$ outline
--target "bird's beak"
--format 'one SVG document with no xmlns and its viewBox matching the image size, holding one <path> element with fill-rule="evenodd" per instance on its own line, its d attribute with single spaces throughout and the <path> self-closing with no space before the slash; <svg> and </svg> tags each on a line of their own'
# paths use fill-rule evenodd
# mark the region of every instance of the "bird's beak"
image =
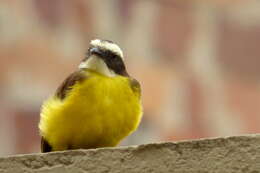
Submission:
<svg viewBox="0 0 260 173">
<path fill-rule="evenodd" d="M 105 54 L 103 50 L 99 48 L 95 47 L 93 49 L 92 47 L 89 51 L 90 57 L 93 55 L 95 55 L 95 57 L 99 58 L 103 60 L 104 60 Z M 80 63 L 79 68 L 82 69 L 87 68 L 88 66 L 88 62 L 86 62 L 90 59 L 86 59 Z"/>
<path fill-rule="evenodd" d="M 97 55 L 97 56 L 102 58 L 104 56 L 104 52 L 100 49 L 96 47 L 90 49 L 90 54 L 93 55 Z"/>
</svg>

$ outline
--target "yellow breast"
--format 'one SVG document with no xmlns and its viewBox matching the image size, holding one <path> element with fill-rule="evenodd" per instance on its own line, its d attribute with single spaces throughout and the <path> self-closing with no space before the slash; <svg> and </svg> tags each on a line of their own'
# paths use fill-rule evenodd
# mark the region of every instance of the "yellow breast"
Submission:
<svg viewBox="0 0 260 173">
<path fill-rule="evenodd" d="M 44 103 L 41 114 L 41 118 L 39 126 L 41 134 L 53 148 L 53 150 L 64 150 L 70 148 L 92 148 L 114 146 L 118 144 L 122 139 L 136 129 L 140 121 L 142 114 L 142 108 L 140 100 L 140 94 L 136 91 L 132 89 L 128 78 L 120 76 L 110 78 L 93 72 L 86 72 L 88 77 L 85 81 L 75 84 L 72 89 L 64 100 L 61 100 L 55 97 L 52 97 Z"/>
</svg>

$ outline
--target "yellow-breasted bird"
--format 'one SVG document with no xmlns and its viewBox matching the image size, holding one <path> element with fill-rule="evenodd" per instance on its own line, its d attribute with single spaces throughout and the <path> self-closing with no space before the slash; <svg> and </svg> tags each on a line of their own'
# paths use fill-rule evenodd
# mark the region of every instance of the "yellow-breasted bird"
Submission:
<svg viewBox="0 0 260 173">
<path fill-rule="evenodd" d="M 142 115 L 141 94 L 141 90 L 139 82 L 128 75 L 123 58 L 123 54 L 118 45 L 108 40 L 101 40 L 97 39 L 91 41 L 87 54 L 79 66 L 79 70 L 71 74 L 58 88 L 55 94 L 44 102 L 41 112 L 39 126 L 41 138 L 41 151 L 45 152 L 83 148 L 86 149 L 102 147 L 112 147 L 117 145 L 123 138 L 127 136 L 137 128 L 140 122 Z"/>
</svg>

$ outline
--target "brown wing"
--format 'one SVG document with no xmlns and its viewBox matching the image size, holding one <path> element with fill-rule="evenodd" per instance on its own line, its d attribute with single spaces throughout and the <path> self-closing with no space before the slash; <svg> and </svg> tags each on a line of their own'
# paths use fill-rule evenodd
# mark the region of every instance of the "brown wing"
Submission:
<svg viewBox="0 0 260 173">
<path fill-rule="evenodd" d="M 141 97 L 141 88 L 140 84 L 136 79 L 132 78 L 130 78 L 129 81 L 130 81 L 130 85 L 133 91 L 137 94 L 138 94 L 139 97 Z"/>
<path fill-rule="evenodd" d="M 51 152 L 52 150 L 52 148 L 46 140 L 42 137 L 41 138 L 41 151 L 42 153 Z"/>
<path fill-rule="evenodd" d="M 65 98 L 69 90 L 71 90 L 73 85 L 84 80 L 85 78 L 86 80 L 86 75 L 84 74 L 82 70 L 78 70 L 80 71 L 77 71 L 73 73 L 67 78 L 66 79 L 59 87 L 57 90 L 55 95 L 62 100 Z"/>
</svg>

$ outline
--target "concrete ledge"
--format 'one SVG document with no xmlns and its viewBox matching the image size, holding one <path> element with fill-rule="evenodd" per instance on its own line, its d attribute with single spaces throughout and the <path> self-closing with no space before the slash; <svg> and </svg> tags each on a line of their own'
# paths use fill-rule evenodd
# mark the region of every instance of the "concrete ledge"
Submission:
<svg viewBox="0 0 260 173">
<path fill-rule="evenodd" d="M 0 172 L 3 173 L 35 172 L 44 173 L 50 172 L 57 173 L 84 173 L 82 172 L 91 173 L 151 173 L 155 172 L 168 173 L 260 173 L 260 135 L 246 135 L 248 136 L 243 136 L 209 139 L 205 139 L 190 141 L 185 141 L 173 143 L 165 143 L 151 144 L 136 146 L 116 148 L 108 148 L 93 150 L 77 150 L 62 152 L 55 152 L 47 154 L 39 154 L 19 155 L 1 158 L 0 159 Z"/>
</svg>

